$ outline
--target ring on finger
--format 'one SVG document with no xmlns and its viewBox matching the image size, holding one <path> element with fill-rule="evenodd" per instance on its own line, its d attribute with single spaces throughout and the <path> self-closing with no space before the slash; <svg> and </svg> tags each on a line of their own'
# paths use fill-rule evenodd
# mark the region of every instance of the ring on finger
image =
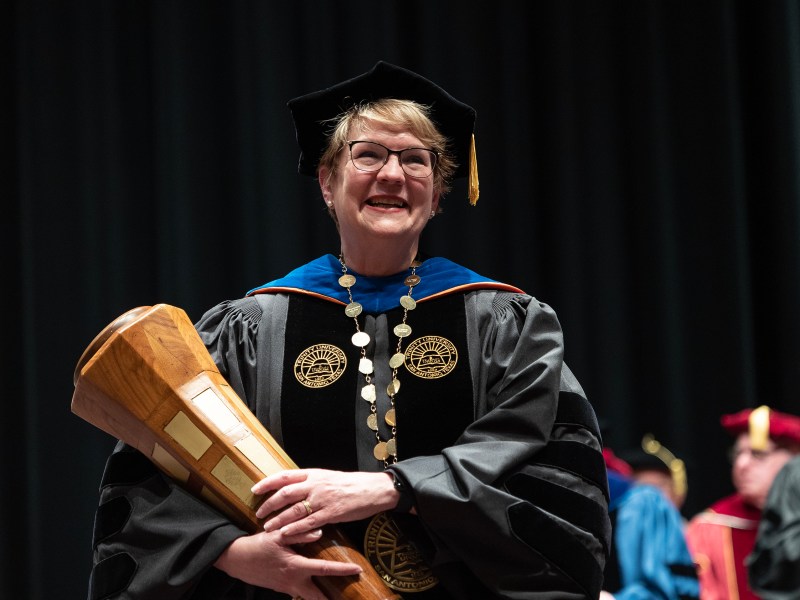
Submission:
<svg viewBox="0 0 800 600">
<path fill-rule="evenodd" d="M 312 514 L 313 510 L 311 505 L 308 499 L 303 499 L 302 503 L 306 510 L 307 514 L 307 516 Z"/>
</svg>

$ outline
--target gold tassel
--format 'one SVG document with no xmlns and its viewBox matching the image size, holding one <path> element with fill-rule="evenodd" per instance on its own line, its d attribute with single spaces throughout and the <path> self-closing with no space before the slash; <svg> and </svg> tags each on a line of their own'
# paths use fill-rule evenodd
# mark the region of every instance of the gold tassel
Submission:
<svg viewBox="0 0 800 600">
<path fill-rule="evenodd" d="M 479 197 L 479 186 L 475 140 L 474 133 L 472 135 L 469 156 L 469 160 L 468 193 L 470 205 L 475 206 Z"/>
<path fill-rule="evenodd" d="M 766 450 L 768 445 L 769 433 L 770 411 L 769 407 L 765 406 L 760 406 L 752 411 L 749 417 L 749 423 L 750 445 L 753 450 Z"/>
</svg>

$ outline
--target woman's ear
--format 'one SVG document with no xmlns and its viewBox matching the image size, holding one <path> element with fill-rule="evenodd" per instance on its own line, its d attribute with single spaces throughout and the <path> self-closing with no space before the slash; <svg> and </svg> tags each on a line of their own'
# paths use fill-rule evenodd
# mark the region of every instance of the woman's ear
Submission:
<svg viewBox="0 0 800 600">
<path fill-rule="evenodd" d="M 330 179 L 331 179 L 329 167 L 320 167 L 318 170 L 318 180 L 323 199 L 325 202 L 328 208 L 332 208 L 333 204 L 333 196 L 331 190 Z"/>
<path fill-rule="evenodd" d="M 439 210 L 439 206 L 440 194 L 441 193 L 435 192 L 433 196 L 431 208 L 433 214 L 438 214 Z"/>
</svg>

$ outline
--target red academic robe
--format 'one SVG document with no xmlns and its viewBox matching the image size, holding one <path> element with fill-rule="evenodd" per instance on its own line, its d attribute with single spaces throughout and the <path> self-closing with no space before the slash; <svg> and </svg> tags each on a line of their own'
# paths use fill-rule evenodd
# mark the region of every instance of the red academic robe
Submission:
<svg viewBox="0 0 800 600">
<path fill-rule="evenodd" d="M 749 587 L 745 559 L 753 549 L 761 514 L 760 510 L 743 502 L 740 495 L 734 494 L 719 501 L 692 519 L 687 527 L 686 538 L 691 553 L 698 566 L 701 596 L 701 600 L 759 600 Z"/>
</svg>

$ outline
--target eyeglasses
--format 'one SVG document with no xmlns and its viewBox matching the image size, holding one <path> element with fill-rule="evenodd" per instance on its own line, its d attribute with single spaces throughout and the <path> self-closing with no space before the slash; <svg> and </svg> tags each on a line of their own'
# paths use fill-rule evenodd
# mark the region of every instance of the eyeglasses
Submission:
<svg viewBox="0 0 800 600">
<path fill-rule="evenodd" d="M 772 455 L 780 451 L 781 447 L 776 447 L 766 450 L 756 450 L 748 448 L 734 448 L 736 447 L 730 449 L 729 456 L 731 463 L 735 463 L 739 457 L 746 455 L 755 462 L 762 462 Z"/>
<path fill-rule="evenodd" d="M 397 155 L 400 166 L 407 175 L 417 178 L 429 177 L 435 167 L 438 153 L 427 148 L 413 147 L 400 150 L 392 150 L 376 142 L 355 140 L 347 142 L 351 160 L 356 169 L 368 172 L 378 172 L 387 163 L 390 155 Z"/>
</svg>

